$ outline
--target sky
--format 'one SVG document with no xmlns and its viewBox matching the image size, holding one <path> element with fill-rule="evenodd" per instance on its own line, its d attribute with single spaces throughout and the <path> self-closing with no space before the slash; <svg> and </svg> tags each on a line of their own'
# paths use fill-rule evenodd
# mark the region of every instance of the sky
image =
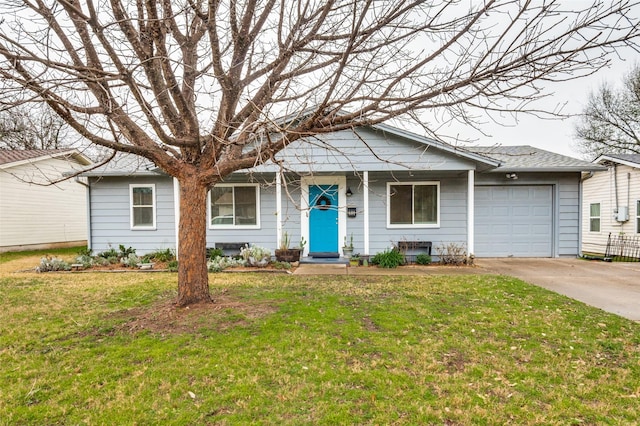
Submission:
<svg viewBox="0 0 640 426">
<path fill-rule="evenodd" d="M 590 76 L 560 83 L 550 83 L 546 85 L 549 97 L 534 105 L 541 106 L 546 110 L 554 110 L 558 105 L 562 105 L 562 113 L 574 116 L 561 120 L 551 120 L 523 114 L 518 116 L 516 122 L 512 119 L 505 119 L 508 125 L 487 121 L 481 128 L 484 134 L 461 125 L 446 130 L 448 136 L 456 136 L 471 141 L 460 146 L 529 145 L 561 154 L 592 161 L 593 159 L 579 151 L 575 134 L 575 126 L 580 122 L 576 116 L 582 112 L 588 101 L 590 94 L 598 91 L 602 84 L 606 83 L 615 88 L 620 88 L 624 78 L 635 65 L 640 65 L 640 53 L 629 47 L 617 50 L 615 55 L 611 54 L 609 67 L 602 69 Z M 593 0 L 562 0 L 565 6 L 579 10 L 589 6 Z M 637 5 L 635 10 L 640 15 Z"/>
<path fill-rule="evenodd" d="M 579 121 L 576 116 L 561 120 L 542 119 L 529 115 L 519 115 L 517 124 L 509 125 L 500 125 L 496 123 L 489 123 L 481 127 L 484 132 L 488 133 L 489 137 L 481 135 L 474 131 L 462 128 L 459 129 L 461 135 L 473 140 L 469 145 L 529 145 L 561 154 L 589 160 L 594 160 L 585 156 L 577 148 L 577 140 L 574 135 L 576 126 Z M 562 112 L 566 114 L 580 114 L 587 103 L 590 93 L 598 91 L 599 87 L 605 82 L 614 87 L 620 87 L 623 79 L 635 63 L 640 63 L 640 55 L 627 48 L 619 58 L 612 58 L 612 63 L 610 67 L 602 70 L 591 76 L 562 83 L 556 83 L 548 85 L 548 93 L 554 93 L 542 103 L 552 110 L 556 104 L 564 105 Z"/>
</svg>

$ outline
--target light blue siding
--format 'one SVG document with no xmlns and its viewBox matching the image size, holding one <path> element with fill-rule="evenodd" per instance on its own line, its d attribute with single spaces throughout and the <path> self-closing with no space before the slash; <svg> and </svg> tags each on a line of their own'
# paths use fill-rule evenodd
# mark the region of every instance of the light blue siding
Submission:
<svg viewBox="0 0 640 426">
<path fill-rule="evenodd" d="M 432 241 L 435 253 L 439 245 L 454 243 L 467 246 L 467 171 L 378 171 L 369 172 L 369 254 L 375 254 L 403 240 Z M 91 178 L 91 246 L 96 253 L 122 244 L 133 247 L 141 254 L 159 249 L 176 248 L 176 233 L 173 180 L 166 176 Z M 578 254 L 579 223 L 579 173 L 519 173 L 518 181 L 506 180 L 504 173 L 476 173 L 476 185 L 551 185 L 553 189 L 553 256 L 574 256 Z M 437 180 L 440 184 L 440 226 L 436 228 L 388 228 L 387 223 L 387 182 L 416 182 Z M 247 242 L 260 245 L 273 250 L 277 249 L 277 216 L 275 175 L 271 173 L 246 175 L 237 173 L 224 182 L 259 182 L 260 200 L 260 229 L 207 229 L 207 246 L 212 247 L 218 242 Z M 130 230 L 129 184 L 152 183 L 156 185 L 156 230 Z M 301 196 L 300 177 L 294 174 L 288 174 L 282 189 L 282 206 L 281 217 L 284 231 L 288 232 L 293 247 L 299 244 L 301 233 L 301 218 L 305 213 L 300 211 Z M 349 169 L 339 173 L 347 176 L 346 184 L 354 194 L 347 198 L 347 205 L 357 209 L 356 218 L 346 218 L 347 237 L 353 234 L 354 252 L 364 254 L 364 189 L 361 174 Z"/>
<path fill-rule="evenodd" d="M 476 168 L 476 163 L 466 158 L 445 152 L 435 147 L 426 145 L 416 141 L 368 128 L 360 128 L 356 130 L 347 130 L 319 135 L 310 142 L 296 141 L 277 154 L 276 158 L 284 163 L 289 170 L 304 173 L 317 173 L 330 172 L 338 170 L 371 171 L 424 170 L 468 170 Z M 255 169 L 257 171 L 276 171 L 275 165 L 265 165 Z"/>
<path fill-rule="evenodd" d="M 122 245 L 135 248 L 138 254 L 142 254 L 161 249 L 176 248 L 173 183 L 171 178 L 163 176 L 155 177 L 119 177 L 91 178 L 90 222 L 91 226 L 91 247 L 95 254 Z M 155 184 L 156 212 L 156 230 L 132 230 L 130 224 L 130 201 L 129 184 Z"/>
<path fill-rule="evenodd" d="M 463 244 L 466 248 L 467 234 L 467 185 L 466 172 L 462 178 L 459 174 L 450 174 L 419 172 L 401 174 L 370 173 L 370 254 L 374 254 L 392 246 L 400 241 L 432 241 L 435 254 L 436 247 L 449 243 Z M 425 181 L 440 181 L 440 226 L 436 228 L 387 228 L 387 183 L 396 181 L 414 182 Z"/>
</svg>

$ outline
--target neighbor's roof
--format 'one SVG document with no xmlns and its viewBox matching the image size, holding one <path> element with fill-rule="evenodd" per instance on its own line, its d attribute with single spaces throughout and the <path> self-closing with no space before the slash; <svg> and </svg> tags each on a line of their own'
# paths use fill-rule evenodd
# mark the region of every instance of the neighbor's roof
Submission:
<svg viewBox="0 0 640 426">
<path fill-rule="evenodd" d="M 640 168 L 640 154 L 603 154 L 593 161 L 598 164 L 603 164 L 609 162 L 614 162 L 619 164 L 623 164 L 628 166 L 636 168 Z"/>
<path fill-rule="evenodd" d="M 83 165 L 87 165 L 91 164 L 91 161 L 77 150 L 75 149 L 55 149 L 45 150 L 41 149 L 37 150 L 18 150 L 0 149 L 0 168 L 4 168 L 16 166 L 21 164 L 32 163 L 46 159 L 62 157 L 71 157 L 79 163 Z"/>
<path fill-rule="evenodd" d="M 496 159 L 500 161 L 500 166 L 494 169 L 490 172 L 568 172 L 597 171 L 604 170 L 603 166 L 582 160 L 544 150 L 527 145 L 517 146 L 501 146 L 479 147 L 469 147 L 468 150 Z"/>
</svg>

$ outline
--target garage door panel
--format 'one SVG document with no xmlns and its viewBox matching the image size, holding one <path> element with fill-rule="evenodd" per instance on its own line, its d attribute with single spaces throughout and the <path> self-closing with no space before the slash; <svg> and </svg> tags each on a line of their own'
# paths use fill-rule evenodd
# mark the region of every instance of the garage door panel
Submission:
<svg viewBox="0 0 640 426">
<path fill-rule="evenodd" d="M 475 200 L 476 242 L 476 255 L 488 257 L 552 257 L 553 227 L 553 207 L 552 186 L 524 186 L 495 186 L 477 187 Z"/>
<path fill-rule="evenodd" d="M 511 229 L 514 236 L 522 237 L 524 236 L 525 237 L 531 235 L 532 231 L 531 226 L 527 224 L 514 224 Z"/>
<path fill-rule="evenodd" d="M 512 212 L 513 216 L 527 216 L 530 214 L 530 210 L 528 206 L 515 206 L 512 208 Z"/>
<path fill-rule="evenodd" d="M 494 206 L 496 205 L 492 206 L 490 210 L 492 215 L 505 217 L 509 216 L 509 207 L 507 206 Z M 491 202 L 495 203 L 495 200 Z"/>
<path fill-rule="evenodd" d="M 512 196 L 511 197 L 512 200 L 529 200 L 531 197 L 531 191 L 527 188 L 514 188 L 511 192 Z"/>
<path fill-rule="evenodd" d="M 539 235 L 545 238 L 549 235 L 551 235 L 552 229 L 551 225 L 545 224 L 536 224 L 531 226 L 532 234 L 533 235 Z"/>
<path fill-rule="evenodd" d="M 543 187 L 534 187 L 533 191 L 534 199 L 537 200 L 545 200 L 551 203 L 552 199 L 552 194 L 550 190 L 549 191 L 550 187 L 546 186 L 541 186 Z"/>
<path fill-rule="evenodd" d="M 533 216 L 540 217 L 544 218 L 545 220 L 549 218 L 551 215 L 551 207 L 545 206 L 533 206 L 531 210 L 533 215 Z"/>
</svg>

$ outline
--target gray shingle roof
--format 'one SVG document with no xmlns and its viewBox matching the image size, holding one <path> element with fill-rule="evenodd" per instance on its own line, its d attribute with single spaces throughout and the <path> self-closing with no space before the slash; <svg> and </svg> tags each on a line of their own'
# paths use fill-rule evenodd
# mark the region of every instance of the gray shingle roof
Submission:
<svg viewBox="0 0 640 426">
<path fill-rule="evenodd" d="M 41 157 L 64 153 L 68 152 L 70 153 L 74 151 L 74 149 L 53 149 L 47 150 L 43 149 L 33 150 L 20 150 L 0 149 L 0 164 L 5 164 L 34 159 Z"/>
<path fill-rule="evenodd" d="M 520 146 L 501 146 L 479 147 L 469 147 L 467 150 L 493 158 L 500 160 L 500 166 L 492 171 L 501 172 L 571 172 L 594 171 L 603 170 L 602 166 L 599 166 L 590 162 L 559 154 L 526 145 Z"/>
<path fill-rule="evenodd" d="M 149 160 L 143 157 L 138 156 L 134 154 L 122 153 L 117 153 L 115 157 L 105 165 L 88 171 L 82 174 L 85 176 L 119 176 L 142 175 L 153 175 L 162 174 L 163 172 Z"/>
</svg>

